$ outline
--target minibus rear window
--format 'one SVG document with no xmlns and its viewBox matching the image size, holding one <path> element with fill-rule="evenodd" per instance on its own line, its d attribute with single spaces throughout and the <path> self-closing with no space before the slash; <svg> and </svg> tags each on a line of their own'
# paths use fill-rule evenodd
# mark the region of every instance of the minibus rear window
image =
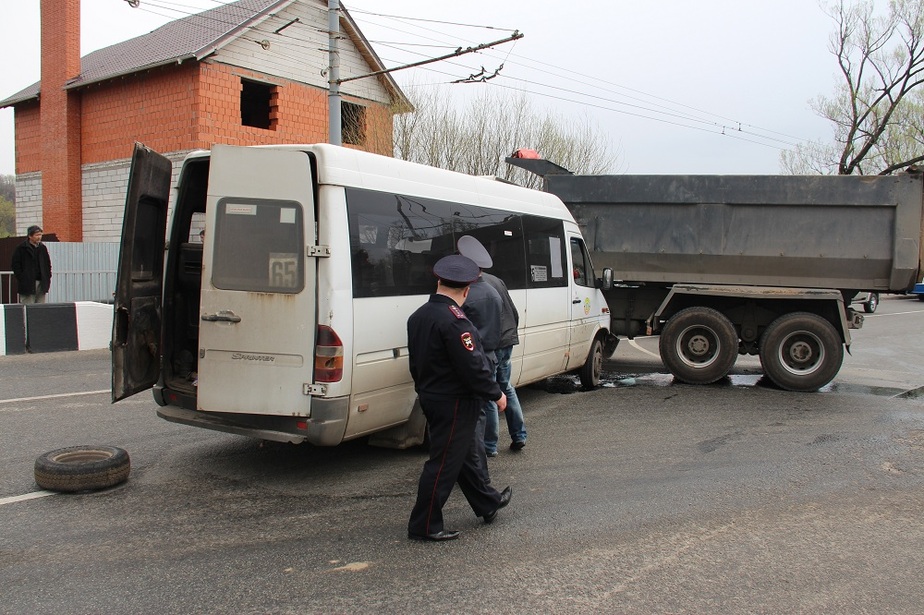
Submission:
<svg viewBox="0 0 924 615">
<path fill-rule="evenodd" d="M 292 294 L 300 292 L 304 287 L 304 240 L 301 204 L 291 201 L 228 198 L 219 201 L 216 218 L 213 258 L 212 284 L 219 289 Z"/>
</svg>

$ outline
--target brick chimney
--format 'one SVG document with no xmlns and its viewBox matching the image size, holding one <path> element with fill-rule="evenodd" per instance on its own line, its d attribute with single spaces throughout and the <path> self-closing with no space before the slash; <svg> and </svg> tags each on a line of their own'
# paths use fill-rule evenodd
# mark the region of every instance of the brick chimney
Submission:
<svg viewBox="0 0 924 615">
<path fill-rule="evenodd" d="M 43 228 L 48 233 L 55 233 L 60 241 L 82 242 L 82 208 L 80 95 L 76 92 L 63 90 L 66 83 L 80 74 L 80 0 L 41 0 L 41 75 L 40 112 Z"/>
</svg>

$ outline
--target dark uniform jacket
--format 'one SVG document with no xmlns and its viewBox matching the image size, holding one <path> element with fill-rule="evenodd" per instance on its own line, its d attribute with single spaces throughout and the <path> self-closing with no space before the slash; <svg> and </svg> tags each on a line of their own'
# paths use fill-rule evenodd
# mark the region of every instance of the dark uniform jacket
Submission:
<svg viewBox="0 0 924 615">
<path fill-rule="evenodd" d="M 447 398 L 472 398 L 486 400 L 498 400 L 502 395 L 487 361 L 478 331 L 459 306 L 450 297 L 435 294 L 430 296 L 430 300 L 413 313 L 408 321 L 409 367 L 418 393 Z"/>
<path fill-rule="evenodd" d="M 35 282 L 40 280 L 42 292 L 47 293 L 50 288 L 52 274 L 51 263 L 47 248 L 43 242 L 34 247 L 27 238 L 26 240 L 15 248 L 12 257 L 12 270 L 18 285 L 19 295 L 31 295 L 35 293 Z"/>
</svg>

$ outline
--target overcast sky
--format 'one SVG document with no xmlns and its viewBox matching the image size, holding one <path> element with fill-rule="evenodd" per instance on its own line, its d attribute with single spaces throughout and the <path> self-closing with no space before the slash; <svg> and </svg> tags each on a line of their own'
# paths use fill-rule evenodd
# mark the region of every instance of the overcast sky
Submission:
<svg viewBox="0 0 924 615">
<path fill-rule="evenodd" d="M 659 0 L 588 0 L 578 3 L 547 0 L 436 2 L 429 0 L 356 0 L 345 4 L 388 67 L 448 53 L 457 46 L 466 47 L 501 39 L 518 29 L 525 38 L 476 55 L 393 74 L 400 85 L 445 83 L 480 72 L 493 73 L 502 62 L 505 68 L 490 82 L 451 86 L 460 97 L 471 96 L 486 87 L 503 94 L 524 90 L 538 109 L 551 111 L 566 121 L 587 121 L 598 128 L 619 156 L 620 171 L 631 173 L 778 173 L 780 151 L 799 141 L 830 138 L 831 127 L 810 110 L 809 100 L 832 91 L 837 82 L 835 60 L 826 47 L 834 24 L 814 0 Z M 216 6 L 220 0 L 144 0 L 133 10 L 125 0 L 81 0 L 82 54 L 146 33 L 168 21 Z M 0 30 L 0 100 L 39 80 L 39 0 L 4 0 Z M 0 174 L 14 173 L 13 109 L 0 111 Z M 455 24 L 490 26 L 496 29 L 465 27 Z"/>
</svg>

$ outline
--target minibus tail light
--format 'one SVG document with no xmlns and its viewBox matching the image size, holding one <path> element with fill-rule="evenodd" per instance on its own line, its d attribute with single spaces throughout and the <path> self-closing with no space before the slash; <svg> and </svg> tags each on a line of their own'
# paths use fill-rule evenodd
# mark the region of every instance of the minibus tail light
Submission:
<svg viewBox="0 0 924 615">
<path fill-rule="evenodd" d="M 316 382 L 339 382 L 343 375 L 343 345 L 341 339 L 331 327 L 320 324 L 317 328 L 317 335 L 315 357 L 315 374 L 314 378 Z"/>
</svg>

